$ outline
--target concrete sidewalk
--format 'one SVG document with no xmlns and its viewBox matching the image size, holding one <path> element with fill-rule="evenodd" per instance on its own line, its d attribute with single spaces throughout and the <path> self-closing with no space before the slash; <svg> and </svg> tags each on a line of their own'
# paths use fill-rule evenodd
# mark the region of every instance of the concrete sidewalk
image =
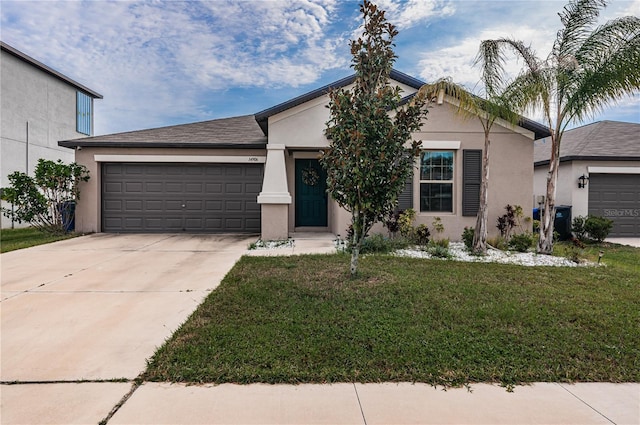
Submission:
<svg viewBox="0 0 640 425">
<path fill-rule="evenodd" d="M 188 385 L 147 382 L 141 385 L 110 419 L 107 424 L 376 424 L 577 424 L 583 425 L 600 424 L 637 425 L 640 421 L 640 384 L 618 384 L 598 383 L 570 384 L 539 383 L 528 386 L 517 386 L 512 393 L 496 385 L 473 384 L 468 388 L 444 389 L 421 384 L 399 383 L 368 384 L 294 385 Z M 133 384 L 117 383 L 55 383 L 2 386 L 2 424 L 74 424 L 99 423 Z"/>
</svg>

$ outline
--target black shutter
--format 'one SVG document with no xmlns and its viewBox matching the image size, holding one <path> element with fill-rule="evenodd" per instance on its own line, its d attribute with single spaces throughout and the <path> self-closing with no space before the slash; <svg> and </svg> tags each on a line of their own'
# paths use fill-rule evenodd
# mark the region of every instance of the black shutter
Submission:
<svg viewBox="0 0 640 425">
<path fill-rule="evenodd" d="M 412 172 L 405 182 L 405 186 L 403 190 L 399 196 L 398 199 L 397 209 L 403 211 L 410 208 L 413 208 L 413 170 Z"/>
<path fill-rule="evenodd" d="M 482 165 L 482 150 L 463 150 L 463 183 L 462 206 L 462 216 L 476 216 L 479 208 Z"/>
</svg>

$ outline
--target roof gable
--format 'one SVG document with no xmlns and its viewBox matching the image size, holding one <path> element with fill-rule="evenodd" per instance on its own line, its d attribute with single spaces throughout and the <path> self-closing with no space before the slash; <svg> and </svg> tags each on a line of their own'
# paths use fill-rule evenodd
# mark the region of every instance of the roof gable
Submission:
<svg viewBox="0 0 640 425">
<path fill-rule="evenodd" d="M 268 118 L 275 115 L 324 95 L 326 95 L 330 90 L 345 87 L 351 84 L 355 81 L 355 74 L 349 76 L 287 101 L 259 112 L 255 114 L 255 118 L 264 134 L 268 136 Z M 534 139 L 550 136 L 549 130 L 544 125 L 522 116 L 518 123 L 519 126 L 528 130 L 534 133 Z M 426 83 L 399 71 L 392 69 L 390 74 L 390 78 L 402 84 L 404 84 L 417 90 Z M 416 93 L 412 93 L 402 99 L 401 104 L 405 103 L 413 97 Z"/>
<path fill-rule="evenodd" d="M 344 78 L 292 99 L 262 111 L 255 114 L 256 120 L 266 136 L 268 133 L 268 118 L 272 116 L 327 94 L 330 90 L 345 87 L 351 84 L 355 81 L 355 74 Z M 398 82 L 414 88 L 417 90 L 425 83 L 408 75 L 396 70 L 392 70 L 390 74 L 390 78 Z"/>
</svg>

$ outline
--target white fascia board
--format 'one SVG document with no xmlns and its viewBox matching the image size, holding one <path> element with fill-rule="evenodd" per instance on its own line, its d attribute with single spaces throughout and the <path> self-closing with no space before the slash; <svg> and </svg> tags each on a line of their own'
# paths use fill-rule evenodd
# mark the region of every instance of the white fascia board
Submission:
<svg viewBox="0 0 640 425">
<path fill-rule="evenodd" d="M 431 150 L 459 150 L 461 145 L 461 141 L 440 141 L 424 140 L 419 141 L 421 144 L 420 149 Z"/>
<path fill-rule="evenodd" d="M 588 166 L 587 168 L 589 173 L 614 174 L 640 174 L 640 167 L 608 167 Z"/>
<path fill-rule="evenodd" d="M 265 163 L 266 156 L 216 156 L 194 155 L 118 155 L 96 154 L 93 159 L 97 162 L 142 162 L 165 163 Z"/>
</svg>

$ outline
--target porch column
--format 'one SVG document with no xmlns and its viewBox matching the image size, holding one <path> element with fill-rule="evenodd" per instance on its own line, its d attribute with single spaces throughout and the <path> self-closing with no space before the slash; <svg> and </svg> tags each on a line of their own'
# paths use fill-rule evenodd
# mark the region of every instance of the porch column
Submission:
<svg viewBox="0 0 640 425">
<path fill-rule="evenodd" d="M 264 172 L 262 191 L 258 196 L 257 201 L 261 206 L 261 238 L 264 240 L 279 240 L 288 238 L 288 209 L 292 199 L 288 189 L 285 156 L 285 145 L 281 144 L 267 144 L 267 154 Z"/>
</svg>

